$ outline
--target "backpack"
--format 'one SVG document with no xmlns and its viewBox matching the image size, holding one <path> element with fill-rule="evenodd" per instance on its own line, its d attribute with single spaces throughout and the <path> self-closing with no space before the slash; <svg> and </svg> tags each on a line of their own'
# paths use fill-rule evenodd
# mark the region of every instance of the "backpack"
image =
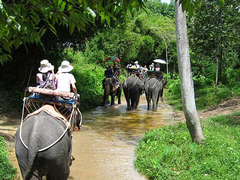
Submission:
<svg viewBox="0 0 240 180">
<path fill-rule="evenodd" d="M 56 85 L 53 79 L 50 79 L 51 75 L 49 72 L 47 75 L 47 77 L 44 83 L 42 83 L 39 87 L 41 88 L 55 90 L 56 89 Z"/>
</svg>

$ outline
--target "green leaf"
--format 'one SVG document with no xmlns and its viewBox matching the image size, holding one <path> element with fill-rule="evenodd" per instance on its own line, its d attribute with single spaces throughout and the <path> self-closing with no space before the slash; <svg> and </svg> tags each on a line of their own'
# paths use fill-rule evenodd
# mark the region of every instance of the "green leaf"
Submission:
<svg viewBox="0 0 240 180">
<path fill-rule="evenodd" d="M 22 43 L 23 42 L 19 39 L 16 39 L 13 45 L 14 45 L 15 49 L 17 49 Z"/>
<path fill-rule="evenodd" d="M 46 28 L 42 28 L 40 31 L 40 37 L 42 37 L 45 33 L 47 29 Z"/>
<path fill-rule="evenodd" d="M 69 26 L 70 34 L 72 34 L 73 33 L 75 28 L 75 24 L 74 23 L 70 23 Z"/>
<path fill-rule="evenodd" d="M 62 1 L 63 0 L 58 0 L 58 2 L 57 6 L 59 7 L 61 5 Z"/>
<path fill-rule="evenodd" d="M 66 4 L 66 2 L 63 2 L 61 6 L 61 7 L 60 11 L 64 11 Z"/>
<path fill-rule="evenodd" d="M 106 20 L 108 25 L 110 26 L 110 17 L 108 16 L 106 16 Z"/>
<path fill-rule="evenodd" d="M 131 5 L 133 7 L 139 7 L 139 3 L 137 1 L 133 1 Z"/>
<path fill-rule="evenodd" d="M 11 53 L 11 49 L 9 45 L 10 44 L 5 44 L 7 43 L 3 44 L 3 46 L 4 50 L 5 50 L 10 53 Z"/>
<path fill-rule="evenodd" d="M 219 0 L 220 6 L 223 7 L 225 3 L 225 0 Z"/>
</svg>

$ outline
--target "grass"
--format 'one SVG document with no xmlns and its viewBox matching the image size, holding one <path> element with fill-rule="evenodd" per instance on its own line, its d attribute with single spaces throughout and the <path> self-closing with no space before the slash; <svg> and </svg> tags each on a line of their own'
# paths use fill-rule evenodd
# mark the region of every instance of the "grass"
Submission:
<svg viewBox="0 0 240 180">
<path fill-rule="evenodd" d="M 10 161 L 8 157 L 8 153 L 7 151 L 5 142 L 3 137 L 0 136 L 0 179 L 5 180 L 13 180 L 15 178 L 16 168 L 14 168 Z"/>
<path fill-rule="evenodd" d="M 177 125 L 165 127 L 147 132 L 140 142 L 136 150 L 137 154 L 137 158 L 135 164 L 139 172 L 146 175 L 150 179 L 162 179 L 166 180 L 169 179 L 173 180 L 175 179 L 179 180 L 192 179 L 196 180 L 207 179 L 211 180 L 216 179 L 240 179 L 240 111 L 239 111 L 231 115 L 223 116 L 219 116 L 202 121 L 202 126 L 205 139 L 203 144 L 199 145 L 192 143 L 189 132 L 185 123 L 182 123 Z"/>
<path fill-rule="evenodd" d="M 204 84 L 196 86 L 195 87 L 195 97 L 197 109 L 200 110 L 206 109 L 210 108 L 215 107 L 223 101 L 228 98 L 240 96 L 240 83 L 238 82 L 237 82 L 233 85 L 224 85 L 222 84 L 218 85 L 218 91 L 216 95 L 215 93 L 215 89 L 214 85 L 208 84 Z M 173 105 L 175 110 L 183 110 L 181 97 L 180 84 L 179 79 L 177 80 L 169 80 L 166 91 L 165 92 L 165 96 L 168 100 L 169 105 Z"/>
</svg>

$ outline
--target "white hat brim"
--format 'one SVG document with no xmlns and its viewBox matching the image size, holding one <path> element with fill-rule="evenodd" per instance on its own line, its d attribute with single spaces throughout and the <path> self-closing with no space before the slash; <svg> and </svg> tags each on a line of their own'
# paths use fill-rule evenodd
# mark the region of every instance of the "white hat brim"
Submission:
<svg viewBox="0 0 240 180">
<path fill-rule="evenodd" d="M 70 65 L 66 68 L 62 68 L 61 65 L 58 69 L 59 72 L 68 72 L 72 71 L 73 68 L 74 67 Z"/>
</svg>

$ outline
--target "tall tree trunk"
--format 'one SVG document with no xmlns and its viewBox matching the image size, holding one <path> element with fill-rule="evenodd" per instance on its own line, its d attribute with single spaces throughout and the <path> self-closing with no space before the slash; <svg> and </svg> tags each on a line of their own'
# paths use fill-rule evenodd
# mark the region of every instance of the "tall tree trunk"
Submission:
<svg viewBox="0 0 240 180">
<path fill-rule="evenodd" d="M 218 91 L 219 77 L 219 56 L 217 53 L 216 60 L 216 74 L 215 87 L 215 93 L 216 95 Z"/>
<path fill-rule="evenodd" d="M 192 140 L 197 143 L 200 144 L 204 138 L 199 118 L 197 112 L 196 108 L 193 81 L 192 77 L 190 59 L 189 46 L 187 33 L 186 16 L 182 9 L 182 5 L 179 5 L 179 0 L 176 0 L 175 6 L 176 30 L 177 44 L 179 71 L 180 76 L 181 92 L 183 105 L 185 117 L 186 119 L 186 123 L 190 133 Z"/>
<path fill-rule="evenodd" d="M 166 63 L 167 73 L 167 82 L 168 80 L 168 63 L 169 65 L 168 60 L 168 45 L 166 41 L 166 40 L 162 34 L 161 36 L 165 44 L 166 60 L 167 65 Z"/>
</svg>

